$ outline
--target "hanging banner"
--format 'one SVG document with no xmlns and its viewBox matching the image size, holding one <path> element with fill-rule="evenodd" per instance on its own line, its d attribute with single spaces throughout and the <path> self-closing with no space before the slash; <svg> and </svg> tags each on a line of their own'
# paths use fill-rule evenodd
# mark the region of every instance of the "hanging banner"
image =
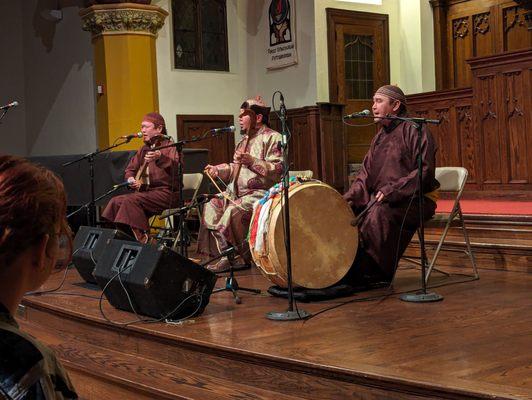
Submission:
<svg viewBox="0 0 532 400">
<path fill-rule="evenodd" d="M 270 5 L 268 10 L 269 32 L 269 45 L 267 50 L 268 58 L 267 69 L 275 69 L 297 64 L 296 35 L 296 29 L 295 24 L 296 20 L 295 13 L 295 0 L 270 0 Z"/>
</svg>

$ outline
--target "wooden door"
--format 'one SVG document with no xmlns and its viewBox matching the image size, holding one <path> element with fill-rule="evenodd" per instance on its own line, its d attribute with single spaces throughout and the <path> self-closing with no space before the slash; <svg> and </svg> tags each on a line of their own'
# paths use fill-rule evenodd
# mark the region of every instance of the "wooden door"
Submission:
<svg viewBox="0 0 532 400">
<path fill-rule="evenodd" d="M 371 111 L 372 98 L 376 88 L 389 83 L 389 52 L 388 15 L 332 9 L 327 9 L 329 61 L 329 87 L 331 101 L 346 104 L 345 113 L 349 114 L 367 109 Z M 371 119 L 347 120 L 349 124 L 362 126 L 346 126 L 347 163 L 360 163 L 363 159 L 376 132 L 376 128 Z"/>
<path fill-rule="evenodd" d="M 182 140 L 186 140 L 201 136 L 210 129 L 225 127 L 233 125 L 233 115 L 176 115 L 177 123 L 178 139 Z M 222 133 L 215 137 L 209 136 L 201 141 L 187 144 L 185 148 L 200 148 L 209 150 L 209 164 L 215 165 L 232 161 L 235 146 L 234 133 Z"/>
</svg>

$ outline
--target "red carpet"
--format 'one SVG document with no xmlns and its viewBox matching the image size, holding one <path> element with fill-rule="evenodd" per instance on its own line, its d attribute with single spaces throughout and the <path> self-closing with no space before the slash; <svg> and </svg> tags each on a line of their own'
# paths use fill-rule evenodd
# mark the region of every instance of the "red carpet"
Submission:
<svg viewBox="0 0 532 400">
<path fill-rule="evenodd" d="M 461 200 L 460 202 L 463 214 L 482 214 L 505 215 L 532 215 L 532 202 L 508 201 L 482 200 Z M 450 212 L 455 201 L 452 200 L 439 199 L 437 203 L 437 212 L 446 213 Z"/>
</svg>

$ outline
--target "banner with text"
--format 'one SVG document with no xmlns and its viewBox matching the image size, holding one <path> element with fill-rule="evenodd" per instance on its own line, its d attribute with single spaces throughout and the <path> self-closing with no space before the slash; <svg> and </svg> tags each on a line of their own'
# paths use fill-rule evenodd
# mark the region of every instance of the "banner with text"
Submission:
<svg viewBox="0 0 532 400">
<path fill-rule="evenodd" d="M 267 49 L 268 57 L 267 69 L 275 69 L 297 64 L 296 33 L 296 29 L 295 25 L 296 21 L 295 12 L 295 0 L 270 0 L 270 5 L 268 10 L 269 32 L 269 45 Z"/>
</svg>

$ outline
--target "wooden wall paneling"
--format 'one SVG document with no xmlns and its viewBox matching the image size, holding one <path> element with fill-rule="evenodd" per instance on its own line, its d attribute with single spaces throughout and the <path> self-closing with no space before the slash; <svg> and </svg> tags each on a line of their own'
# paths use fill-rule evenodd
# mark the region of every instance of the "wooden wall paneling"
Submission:
<svg viewBox="0 0 532 400">
<path fill-rule="evenodd" d="M 525 96 L 523 92 L 525 85 L 523 71 L 508 71 L 502 73 L 501 81 L 503 97 L 501 115 L 504 118 L 502 130 L 506 127 L 508 132 L 506 145 L 507 159 L 507 167 L 508 175 L 506 181 L 511 184 L 518 183 L 526 183 L 531 182 L 528 172 L 528 165 L 531 161 L 527 144 L 527 137 L 530 133 L 527 129 L 526 118 L 524 114 L 526 109 L 530 114 L 530 109 L 525 108 Z M 530 92 L 527 94 L 530 99 Z"/>
<path fill-rule="evenodd" d="M 291 170 L 313 170 L 314 178 L 320 180 L 334 187 L 339 191 L 343 191 L 347 183 L 346 148 L 344 126 L 342 120 L 345 105 L 333 103 L 318 103 L 318 106 L 309 106 L 287 110 L 287 123 L 292 133 L 290 145 L 290 154 Z M 273 129 L 280 130 L 280 123 L 278 115 L 272 114 L 270 121 Z"/>
<path fill-rule="evenodd" d="M 430 0 L 433 11 L 434 40 L 435 60 L 436 90 L 441 90 L 445 88 L 448 74 L 448 64 L 447 60 L 448 48 L 448 42 L 446 37 L 447 33 L 447 0 Z"/>
<path fill-rule="evenodd" d="M 178 137 L 180 140 L 185 139 L 189 139 L 200 136 L 205 132 L 210 129 L 230 126 L 234 124 L 234 119 L 232 115 L 176 115 Z M 213 165 L 230 162 L 232 159 L 235 146 L 235 141 L 234 134 L 230 133 L 225 133 L 214 137 L 209 137 L 199 142 L 186 144 L 187 148 L 205 148 L 209 150 L 209 163 Z"/>
<path fill-rule="evenodd" d="M 320 114 L 320 141 L 321 172 L 322 180 L 341 192 L 345 190 L 347 186 L 347 173 L 345 128 L 343 122 L 344 105 L 331 103 L 318 103 Z"/>
<path fill-rule="evenodd" d="M 451 79 L 451 87 L 463 87 L 470 86 L 471 79 L 469 70 L 461 66 L 466 65 L 465 60 L 472 57 L 471 23 L 470 18 L 466 16 L 453 19 L 449 21 L 450 25 L 451 45 L 451 49 L 450 60 L 453 60 L 451 65 L 453 73 Z"/>
<path fill-rule="evenodd" d="M 529 48 L 532 47 L 532 30 L 529 30 L 525 18 L 527 11 L 522 7 L 516 6 L 514 2 L 510 2 L 509 4 L 501 7 L 502 29 L 502 51 L 511 51 Z"/>
<path fill-rule="evenodd" d="M 495 43 L 494 22 L 494 17 L 490 11 L 480 13 L 472 16 L 473 23 L 472 34 L 473 43 L 472 56 L 475 57 L 486 56 L 496 53 Z"/>
<path fill-rule="evenodd" d="M 321 179 L 320 174 L 319 143 L 319 110 L 317 106 L 307 106 L 301 108 L 291 109 L 287 110 L 287 125 L 292 135 L 289 144 L 289 156 L 290 170 L 312 170 L 316 179 Z M 277 114 L 273 113 L 270 116 L 271 127 L 281 133 L 281 126 L 279 118 Z"/>
<path fill-rule="evenodd" d="M 471 88 L 431 92 L 407 96 L 409 114 L 426 118 L 441 119 L 442 124 L 429 127 L 438 147 L 436 158 L 437 166 L 463 166 L 469 170 L 468 183 L 468 189 L 480 190 L 481 186 L 479 176 L 481 172 L 478 155 L 481 153 L 479 149 L 479 137 L 475 127 L 472 106 L 473 93 Z"/>
<path fill-rule="evenodd" d="M 532 29 L 529 29 L 526 19 L 528 11 L 512 0 L 431 0 L 433 11 L 435 42 L 436 80 L 438 90 L 470 86 L 472 82 L 472 77 L 469 66 L 466 60 L 472 57 L 490 56 L 503 52 L 532 48 Z"/>
<path fill-rule="evenodd" d="M 530 70 L 532 66 L 532 49 L 528 49 L 469 60 L 474 77 L 474 103 L 478 129 L 482 142 L 482 170 L 484 177 L 483 184 L 483 190 L 532 190 L 532 157 L 532 145 L 530 135 L 530 94 L 532 90 L 530 79 Z"/>
<path fill-rule="evenodd" d="M 475 185 L 476 190 L 481 187 L 478 185 L 481 181 L 479 177 L 478 159 L 477 155 L 480 154 L 479 149 L 480 144 L 474 122 L 471 101 L 466 104 L 457 105 L 455 109 L 456 115 L 456 130 L 459 138 L 460 154 L 460 165 L 466 168 L 469 172 L 468 179 L 469 186 Z"/>
<path fill-rule="evenodd" d="M 477 77 L 475 84 L 475 96 L 478 101 L 476 114 L 478 122 L 477 125 L 481 139 L 481 156 L 484 184 L 502 184 L 506 172 L 502 170 L 506 164 L 503 158 L 504 154 L 501 150 L 501 140 L 498 123 L 499 114 L 497 108 L 497 88 L 495 74 L 487 74 Z"/>
</svg>

